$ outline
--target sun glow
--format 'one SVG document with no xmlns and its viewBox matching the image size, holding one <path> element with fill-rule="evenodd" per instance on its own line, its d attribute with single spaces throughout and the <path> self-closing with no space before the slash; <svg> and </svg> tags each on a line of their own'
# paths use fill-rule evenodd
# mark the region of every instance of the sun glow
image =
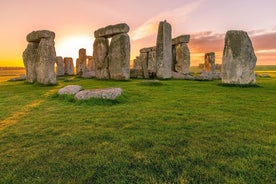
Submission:
<svg viewBox="0 0 276 184">
<path fill-rule="evenodd" d="M 80 36 L 66 37 L 58 41 L 57 39 L 56 44 L 56 54 L 57 56 L 68 57 L 72 57 L 74 61 L 75 62 L 78 57 L 78 55 L 79 49 L 84 48 L 86 49 L 86 54 L 91 56 L 92 54 L 92 53 L 94 38 L 84 35 Z"/>
</svg>

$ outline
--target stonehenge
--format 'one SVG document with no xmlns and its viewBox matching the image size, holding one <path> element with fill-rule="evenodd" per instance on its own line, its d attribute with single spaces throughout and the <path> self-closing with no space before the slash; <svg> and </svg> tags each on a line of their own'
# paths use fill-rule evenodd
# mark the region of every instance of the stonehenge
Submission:
<svg viewBox="0 0 276 184">
<path fill-rule="evenodd" d="M 155 46 L 140 49 L 140 54 L 134 59 L 133 68 L 130 70 L 130 49 L 129 26 L 124 23 L 107 26 L 94 31 L 93 55 L 88 57 L 84 48 L 79 49 L 78 57 L 76 61 L 76 75 L 85 78 L 91 78 L 96 77 L 97 79 L 128 80 L 131 78 L 137 78 L 182 79 L 193 80 L 197 79 L 202 80 L 208 80 L 221 79 L 222 83 L 244 85 L 256 83 L 256 78 L 254 73 L 254 69 L 257 61 L 251 41 L 247 33 L 243 31 L 239 31 L 231 30 L 226 33 L 222 60 L 222 64 L 215 64 L 215 52 L 206 53 L 204 57 L 204 64 L 199 65 L 204 69 L 199 75 L 195 74 L 191 74 L 189 70 L 191 61 L 190 56 L 190 51 L 188 45 L 190 41 L 190 35 L 182 35 L 172 38 L 172 29 L 170 24 L 166 20 L 159 23 L 157 37 Z M 73 58 L 67 57 L 56 56 L 55 45 L 55 33 L 47 30 L 40 30 L 29 33 L 26 37 L 28 44 L 23 53 L 23 60 L 26 72 L 26 81 L 32 83 L 37 82 L 46 85 L 57 84 L 56 76 L 75 75 L 74 68 Z M 216 69 L 221 69 L 221 73 L 216 73 Z M 56 63 L 56 72 L 55 68 Z"/>
<path fill-rule="evenodd" d="M 129 32 L 129 25 L 122 23 L 120 24 L 112 25 L 96 30 L 94 33 L 95 40 L 93 46 L 93 55 L 95 63 L 95 72 L 96 78 L 101 79 L 125 80 L 129 80 L 130 76 L 130 39 L 127 33 Z M 112 38 L 111 39 L 110 44 L 108 39 Z"/>
<path fill-rule="evenodd" d="M 29 42 L 27 47 L 23 53 L 23 60 L 26 72 L 26 81 L 32 83 L 37 82 L 41 84 L 48 85 L 53 85 L 57 83 L 56 79 L 56 75 L 54 69 L 55 61 L 56 57 L 55 44 L 54 40 L 55 38 L 55 33 L 51 31 L 45 30 L 40 30 L 38 31 L 34 31 L 28 34 L 26 39 Z"/>
<path fill-rule="evenodd" d="M 254 73 L 254 69 L 257 61 L 251 41 L 247 33 L 243 31 L 230 30 L 226 33 L 225 42 L 223 53 L 222 62 L 222 83 L 229 84 L 247 85 L 251 85 L 256 83 L 256 78 Z"/>
</svg>

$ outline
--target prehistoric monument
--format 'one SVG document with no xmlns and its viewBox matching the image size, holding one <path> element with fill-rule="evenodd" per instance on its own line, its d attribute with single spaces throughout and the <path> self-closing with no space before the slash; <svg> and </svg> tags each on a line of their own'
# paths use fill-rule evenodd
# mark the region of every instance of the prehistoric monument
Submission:
<svg viewBox="0 0 276 184">
<path fill-rule="evenodd" d="M 47 85 L 52 85 L 57 83 L 56 79 L 56 75 L 54 71 L 54 66 L 56 57 L 55 44 L 54 40 L 55 36 L 55 33 L 51 31 L 45 30 L 42 30 L 38 31 L 34 31 L 28 34 L 27 37 L 27 41 L 29 42 L 27 47 L 23 53 L 23 59 L 26 71 L 26 78 L 27 82 L 33 83 L 36 82 Z"/>
<path fill-rule="evenodd" d="M 112 25 L 99 29 L 94 32 L 94 37 L 96 38 L 93 45 L 94 50 L 93 51 L 93 55 L 95 63 L 95 72 L 96 78 L 101 79 L 127 80 L 130 78 L 130 40 L 128 34 L 129 30 L 129 26 L 123 23 L 122 24 Z M 112 38 L 109 46 L 109 38 Z"/>
<path fill-rule="evenodd" d="M 134 61 L 134 69 L 130 70 L 130 40 L 128 34 L 129 30 L 129 26 L 124 23 L 113 25 L 98 29 L 94 33 L 95 40 L 93 46 L 93 56 L 86 56 L 86 49 L 80 49 L 78 58 L 76 62 L 76 74 L 81 77 L 86 78 L 90 78 L 95 77 L 99 79 L 127 80 L 131 77 L 135 78 L 184 79 L 193 80 L 197 79 L 202 80 L 212 80 L 222 78 L 222 83 L 231 84 L 256 84 L 254 69 L 257 61 L 251 41 L 246 32 L 242 31 L 228 31 L 226 35 L 221 68 L 222 73 L 216 73 L 216 69 L 219 65 L 215 65 L 215 52 L 206 53 L 204 58 L 203 71 L 199 76 L 190 75 L 189 69 L 190 65 L 190 51 L 188 45 L 190 39 L 190 35 L 181 35 L 172 39 L 171 25 L 165 21 L 161 21 L 159 25 L 156 43 L 157 46 L 140 49 L 140 55 Z M 56 57 L 54 37 L 56 33 L 46 30 L 30 32 L 27 36 L 28 45 L 23 54 L 23 58 L 26 71 L 26 80 L 32 83 L 36 82 L 47 85 L 56 84 L 56 76 L 70 75 L 74 75 L 74 70 L 73 59 L 68 57 Z M 55 62 L 57 67 L 55 75 L 54 68 Z M 111 40 L 109 45 L 109 39 Z"/>
<path fill-rule="evenodd" d="M 256 78 L 254 73 L 254 69 L 257 61 L 251 41 L 247 33 L 243 31 L 228 31 L 226 34 L 222 62 L 222 83 L 231 84 L 237 84 L 241 85 L 250 84 L 256 84 Z"/>
</svg>

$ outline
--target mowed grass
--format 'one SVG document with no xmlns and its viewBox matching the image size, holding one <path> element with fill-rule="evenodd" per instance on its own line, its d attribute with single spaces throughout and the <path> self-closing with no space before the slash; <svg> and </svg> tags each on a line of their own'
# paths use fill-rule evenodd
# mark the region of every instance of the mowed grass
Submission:
<svg viewBox="0 0 276 184">
<path fill-rule="evenodd" d="M 173 183 L 276 183 L 276 78 L 257 78 L 258 87 L 243 88 L 239 87 L 225 87 L 219 85 L 220 81 L 207 81 L 163 80 L 160 85 L 147 85 L 140 80 L 132 80 L 127 82 L 103 81 L 93 79 L 67 78 L 60 78 L 58 86 L 43 87 L 39 85 L 33 85 L 22 82 L 5 82 L 8 77 L 0 77 L 0 141 L 0 183 Z M 56 92 L 61 88 L 70 84 L 80 85 L 87 89 L 114 87 L 121 87 L 124 91 L 122 96 L 116 101 L 89 100 L 88 102 L 77 102 L 71 97 L 57 96 Z"/>
</svg>

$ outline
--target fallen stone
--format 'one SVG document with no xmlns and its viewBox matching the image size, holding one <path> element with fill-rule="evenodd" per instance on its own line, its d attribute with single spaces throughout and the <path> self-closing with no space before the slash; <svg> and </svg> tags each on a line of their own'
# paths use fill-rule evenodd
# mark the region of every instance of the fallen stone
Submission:
<svg viewBox="0 0 276 184">
<path fill-rule="evenodd" d="M 129 31 L 129 27 L 128 25 L 124 23 L 119 23 L 121 24 L 112 25 L 106 26 L 108 27 L 101 28 L 95 31 L 94 33 L 94 37 L 97 38 L 103 37 L 108 38 L 110 38 L 114 36 L 115 35 L 124 33 L 128 33 Z"/>
<path fill-rule="evenodd" d="M 175 79 L 191 80 L 193 80 L 197 79 L 193 76 L 189 74 L 185 74 L 176 72 L 172 72 L 172 78 Z"/>
<path fill-rule="evenodd" d="M 254 67 L 255 69 L 257 59 L 255 55 L 253 46 L 251 41 L 247 33 L 243 31 L 228 31 L 226 34 L 222 62 L 222 83 L 229 84 L 247 85 L 250 84 L 254 85 L 256 82 L 256 78 L 254 72 Z"/>
<path fill-rule="evenodd" d="M 75 95 L 75 99 L 80 100 L 87 100 L 91 98 L 95 98 L 106 99 L 114 100 L 123 93 L 121 88 L 108 88 L 106 89 L 100 89 L 88 90 L 84 90 L 79 92 Z"/>
<path fill-rule="evenodd" d="M 83 88 L 81 86 L 77 85 L 70 85 L 66 86 L 58 91 L 58 94 L 61 95 L 65 94 L 68 95 L 74 95 L 81 91 Z"/>
<path fill-rule="evenodd" d="M 184 43 L 189 43 L 190 39 L 190 35 L 181 35 L 177 37 L 172 39 L 172 45 L 176 45 Z"/>
<path fill-rule="evenodd" d="M 50 39 L 54 40 L 55 36 L 55 33 L 51 31 L 45 30 L 40 30 L 38 31 L 34 31 L 28 34 L 26 38 L 28 42 L 35 42 L 39 43 L 42 38 L 45 39 Z"/>
</svg>

